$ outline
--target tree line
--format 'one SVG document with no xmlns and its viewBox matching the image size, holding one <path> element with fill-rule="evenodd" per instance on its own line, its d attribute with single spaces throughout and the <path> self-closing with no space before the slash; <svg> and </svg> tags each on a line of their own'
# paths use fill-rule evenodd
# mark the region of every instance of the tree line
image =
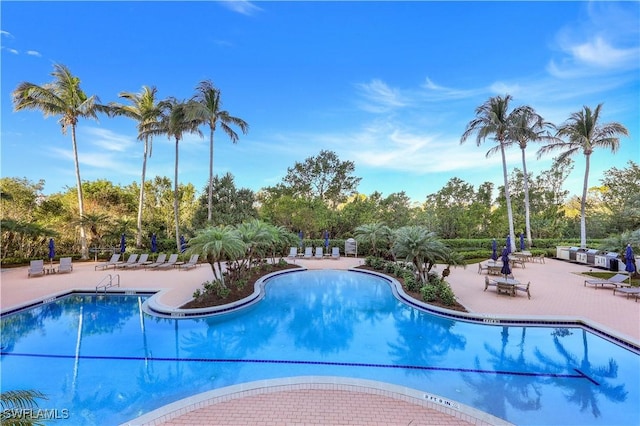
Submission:
<svg viewBox="0 0 640 426">
<path fill-rule="evenodd" d="M 601 104 L 593 110 L 586 106 L 559 126 L 547 122 L 528 105 L 510 109 L 511 95 L 493 97 L 478 108 L 461 137 L 461 144 L 475 134 L 478 146 L 490 139 L 497 144 L 488 150 L 487 156 L 500 153 L 502 157 L 504 184 L 496 189 L 490 181 L 477 186 L 454 177 L 438 192 L 428 195 L 424 203 L 416 204 L 402 191 L 385 196 L 378 192 L 367 195 L 358 192 L 359 177 L 354 176 L 355 165 L 349 161 L 341 161 L 334 152 L 325 150 L 290 167 L 281 183 L 256 192 L 235 186 L 233 175 L 216 176 L 213 169 L 214 133 L 220 127 L 234 143 L 240 138 L 234 128 L 246 134 L 249 124 L 222 109 L 221 92 L 208 79 L 199 83 L 192 98 L 187 100 L 157 99 L 157 88 L 144 86 L 140 93 L 121 92 L 119 96 L 129 102 L 102 104 L 97 96 L 87 96 L 80 87 L 80 80 L 63 65 L 54 64 L 53 82 L 41 85 L 23 82 L 12 93 L 15 110 L 33 109 L 42 111 L 45 116 L 59 116 L 63 133 L 70 129 L 76 175 L 76 188 L 44 198 L 41 194 L 45 181 L 33 182 L 17 178 L 2 178 L 2 215 L 3 257 L 29 257 L 40 250 L 42 239 L 58 235 L 69 253 L 80 252 L 83 259 L 88 257 L 89 247 L 109 245 L 121 234 L 135 235 L 135 248 L 147 248 L 149 237 L 154 232 L 166 246 L 171 238 L 180 251 L 180 235 L 194 236 L 197 230 L 213 226 L 236 225 L 256 218 L 311 238 L 319 238 L 326 231 L 334 238 L 352 237 L 356 228 L 365 224 L 382 223 L 394 229 L 410 226 L 424 226 L 442 238 L 483 238 L 510 235 L 514 245 L 517 230 L 525 234 L 530 247 L 536 238 L 580 237 L 582 246 L 586 245 L 588 215 L 591 238 L 601 238 L 613 233 L 640 228 L 639 210 L 640 176 L 638 165 L 630 160 L 626 169 L 609 169 L 598 186 L 588 187 L 589 159 L 596 148 L 606 148 L 615 153 L 620 146 L 618 136 L 629 133 L 620 123 L 600 123 Z M 80 118 L 96 118 L 98 113 L 127 116 L 137 122 L 138 138 L 143 144 L 141 182 L 118 187 L 107 180 L 83 182 L 80 177 L 75 130 Z M 179 143 L 187 132 L 202 135 L 201 126 L 208 127 L 210 144 L 209 177 L 200 197 L 193 185 L 178 183 Z M 152 152 L 153 137 L 164 134 L 175 140 L 175 173 L 173 179 L 158 176 L 146 180 L 146 163 Z M 525 151 L 529 142 L 544 143 L 537 153 L 538 157 L 552 151 L 561 150 L 550 169 L 534 176 L 527 171 Z M 569 198 L 562 185 L 574 168 L 571 156 L 580 152 L 586 157 L 582 197 Z M 522 154 L 522 170 L 515 168 L 508 174 L 504 151 L 512 146 L 520 147 Z"/>
</svg>

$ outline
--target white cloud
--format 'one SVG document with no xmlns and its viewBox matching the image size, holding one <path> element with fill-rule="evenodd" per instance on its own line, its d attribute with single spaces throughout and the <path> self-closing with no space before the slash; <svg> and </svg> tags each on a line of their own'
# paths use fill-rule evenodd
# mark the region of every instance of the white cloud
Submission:
<svg viewBox="0 0 640 426">
<path fill-rule="evenodd" d="M 14 38 L 12 34 L 9 32 L 4 30 L 0 30 L 0 35 L 4 37 Z"/>
<path fill-rule="evenodd" d="M 139 154 L 135 150 L 135 139 L 128 136 L 119 134 L 106 129 L 93 127 L 82 127 L 81 131 L 83 135 L 86 134 L 88 136 L 82 136 L 83 139 L 77 143 L 87 143 L 102 150 L 99 155 L 103 155 L 108 152 L 117 152 L 119 153 L 132 152 L 132 154 Z"/>
<path fill-rule="evenodd" d="M 262 11 L 262 9 L 249 1 L 243 0 L 228 0 L 224 1 L 220 1 L 221 4 L 230 10 L 234 12 L 249 16 Z"/>
<path fill-rule="evenodd" d="M 614 68 L 626 65 L 632 61 L 638 59 L 640 50 L 638 48 L 622 49 L 615 48 L 601 37 L 598 37 L 585 43 L 570 47 L 572 53 L 575 58 L 582 62 L 596 66 L 608 68 Z"/>
<path fill-rule="evenodd" d="M 407 105 L 408 101 L 397 89 L 393 89 L 380 79 L 374 79 L 367 83 L 360 83 L 355 86 L 359 89 L 366 101 L 360 105 L 366 111 L 379 113 L 382 112 L 386 112 L 392 109 L 403 107 Z"/>
<path fill-rule="evenodd" d="M 43 56 L 37 51 L 33 50 L 29 50 L 26 53 L 27 55 L 39 57 Z"/>
</svg>

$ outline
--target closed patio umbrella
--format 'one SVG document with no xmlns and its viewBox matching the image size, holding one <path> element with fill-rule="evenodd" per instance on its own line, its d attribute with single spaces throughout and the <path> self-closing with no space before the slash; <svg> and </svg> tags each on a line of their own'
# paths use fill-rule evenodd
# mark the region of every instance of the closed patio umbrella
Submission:
<svg viewBox="0 0 640 426">
<path fill-rule="evenodd" d="M 52 264 L 52 261 L 55 256 L 55 246 L 54 239 L 52 238 L 50 238 L 48 246 L 49 250 L 49 255 L 50 261 Z"/>
<path fill-rule="evenodd" d="M 511 273 L 509 258 L 509 250 L 507 245 L 503 250 L 502 254 L 501 259 L 503 263 L 501 270 L 501 274 L 502 274 L 507 278 Z"/>
<path fill-rule="evenodd" d="M 525 242 L 524 235 L 522 232 L 520 235 L 520 250 L 523 251 L 525 250 Z"/>
<path fill-rule="evenodd" d="M 125 235 L 126 234 L 122 233 L 120 241 L 120 253 L 124 253 L 126 249 L 126 246 Z"/>
<path fill-rule="evenodd" d="M 153 233 L 151 239 L 151 252 L 154 253 L 157 251 L 157 238 L 155 233 Z"/>
<path fill-rule="evenodd" d="M 302 248 L 303 246 L 303 241 L 304 235 L 302 230 L 300 230 L 298 234 L 299 238 L 299 247 Z"/>
<path fill-rule="evenodd" d="M 628 244 L 626 248 L 625 255 L 625 271 L 629 272 L 630 274 L 631 275 L 636 272 L 635 259 L 633 250 L 630 244 Z"/>
<path fill-rule="evenodd" d="M 329 242 L 329 234 L 327 230 L 325 230 L 324 235 L 324 245 L 327 252 L 328 252 Z"/>
<path fill-rule="evenodd" d="M 185 252 L 187 247 L 186 245 L 186 241 L 183 235 L 181 235 L 180 238 L 181 253 L 183 253 Z"/>
<path fill-rule="evenodd" d="M 496 261 L 498 257 L 497 252 L 497 243 L 495 237 L 492 241 L 492 252 L 491 259 L 495 261 Z"/>
<path fill-rule="evenodd" d="M 512 253 L 511 252 L 511 242 L 510 235 L 507 235 L 506 240 L 506 249 L 508 254 Z"/>
</svg>

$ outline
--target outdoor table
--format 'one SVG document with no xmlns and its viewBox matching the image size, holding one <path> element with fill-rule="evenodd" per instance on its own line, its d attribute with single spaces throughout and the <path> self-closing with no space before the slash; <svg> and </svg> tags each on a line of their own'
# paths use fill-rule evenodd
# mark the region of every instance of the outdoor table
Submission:
<svg viewBox="0 0 640 426">
<path fill-rule="evenodd" d="M 178 262 L 175 262 L 174 264 L 174 268 L 180 269 L 186 262 L 182 261 Z"/>
<path fill-rule="evenodd" d="M 514 254 L 509 256 L 510 261 L 512 265 L 513 266 L 520 265 L 520 267 L 524 269 L 525 267 L 525 258 L 517 254 Z"/>
<path fill-rule="evenodd" d="M 490 275 L 501 275 L 502 264 L 488 264 L 487 267 L 487 273 Z"/>
<path fill-rule="evenodd" d="M 54 274 L 56 273 L 56 269 L 55 266 L 46 266 L 42 269 L 44 269 L 46 275 L 50 274 Z"/>
<path fill-rule="evenodd" d="M 516 286 L 520 284 L 520 282 L 514 279 L 501 277 L 495 280 L 497 284 L 496 285 L 496 292 L 500 293 L 504 292 L 511 295 L 511 296 L 515 296 L 516 292 Z"/>
</svg>

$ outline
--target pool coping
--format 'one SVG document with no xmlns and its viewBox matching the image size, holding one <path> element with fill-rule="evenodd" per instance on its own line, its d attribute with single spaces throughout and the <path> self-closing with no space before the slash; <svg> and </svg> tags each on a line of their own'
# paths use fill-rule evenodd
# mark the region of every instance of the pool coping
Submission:
<svg viewBox="0 0 640 426">
<path fill-rule="evenodd" d="M 456 418 L 478 425 L 489 425 L 504 426 L 513 424 L 498 417 L 461 403 L 435 394 L 397 385 L 377 381 L 336 376 L 296 376 L 284 378 L 254 381 L 220 388 L 205 392 L 173 402 L 122 424 L 122 426 L 141 425 L 156 426 L 177 418 L 189 412 L 234 399 L 257 395 L 288 391 L 307 390 L 321 390 L 359 392 L 391 398 L 441 412 Z"/>
</svg>

